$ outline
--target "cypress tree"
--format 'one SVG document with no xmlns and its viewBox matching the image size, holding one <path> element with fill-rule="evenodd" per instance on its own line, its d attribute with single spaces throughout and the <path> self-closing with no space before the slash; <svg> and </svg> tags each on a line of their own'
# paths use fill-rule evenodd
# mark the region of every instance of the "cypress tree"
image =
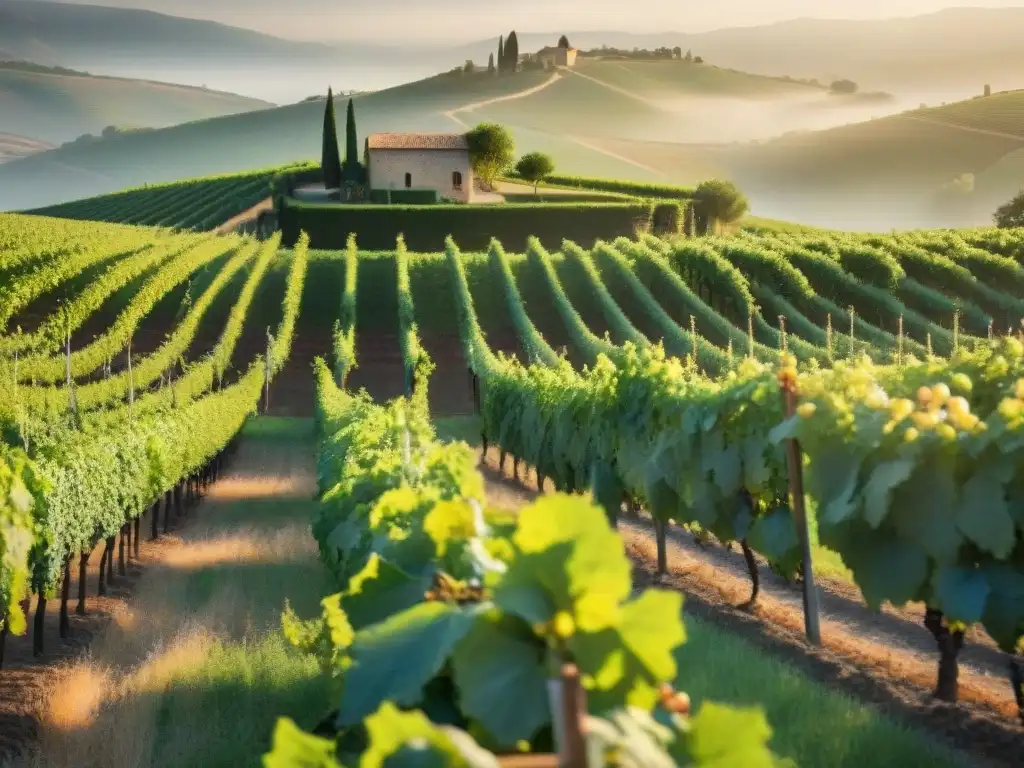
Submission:
<svg viewBox="0 0 1024 768">
<path fill-rule="evenodd" d="M 350 97 L 347 108 L 346 133 L 346 152 L 343 170 L 343 177 L 346 181 L 361 182 L 361 171 L 353 100 Z"/>
<path fill-rule="evenodd" d="M 333 96 L 332 90 L 329 88 L 325 109 L 323 127 L 322 166 L 325 188 L 332 189 L 340 187 L 341 181 L 341 167 L 338 147 Z"/>
<path fill-rule="evenodd" d="M 518 69 L 519 52 L 517 36 L 514 30 L 510 34 L 505 45 L 505 53 L 507 60 L 507 71 L 514 72 Z"/>
<path fill-rule="evenodd" d="M 494 55 L 495 54 L 491 53 L 489 58 L 488 65 L 488 73 L 495 73 L 495 60 Z"/>
<path fill-rule="evenodd" d="M 499 42 L 497 60 L 498 72 L 504 72 L 506 68 L 505 54 L 504 49 L 504 37 L 500 35 Z"/>
</svg>

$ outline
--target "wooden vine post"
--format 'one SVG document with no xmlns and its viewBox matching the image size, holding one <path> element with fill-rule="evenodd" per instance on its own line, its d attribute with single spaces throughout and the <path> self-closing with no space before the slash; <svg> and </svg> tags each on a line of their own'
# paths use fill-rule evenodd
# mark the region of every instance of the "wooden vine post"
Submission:
<svg viewBox="0 0 1024 768">
<path fill-rule="evenodd" d="M 657 551 L 657 566 L 659 575 L 664 575 L 668 572 L 667 565 L 667 522 L 655 516 L 654 522 Z"/>
<path fill-rule="evenodd" d="M 817 646 L 821 644 L 819 605 L 813 570 L 813 563 L 804 495 L 801 452 L 798 441 L 794 438 L 786 438 L 786 451 L 790 491 L 792 499 L 792 508 L 802 552 L 803 586 L 803 603 L 805 623 L 805 634 L 810 643 Z M 784 410 L 787 418 L 793 418 L 796 410 L 796 383 L 794 377 L 785 377 L 782 383 Z"/>
<path fill-rule="evenodd" d="M 573 664 L 564 664 L 561 669 L 562 709 L 561 717 L 562 727 L 562 739 L 558 746 L 558 760 L 559 768 L 587 768 L 587 758 L 584 728 L 584 722 L 586 715 L 586 696 L 581 682 L 578 668 Z"/>
<path fill-rule="evenodd" d="M 71 575 L 71 568 L 73 555 L 69 554 L 66 558 L 64 563 L 59 617 L 59 635 L 61 639 L 66 639 L 70 633 L 70 627 L 68 606 L 68 602 L 70 597 Z"/>
</svg>

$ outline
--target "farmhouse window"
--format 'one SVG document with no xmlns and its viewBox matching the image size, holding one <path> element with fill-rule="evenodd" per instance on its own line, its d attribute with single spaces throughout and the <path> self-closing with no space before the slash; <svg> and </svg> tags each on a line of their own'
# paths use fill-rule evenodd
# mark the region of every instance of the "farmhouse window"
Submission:
<svg viewBox="0 0 1024 768">
<path fill-rule="evenodd" d="M 463 178 L 462 173 L 458 171 L 454 171 L 452 175 L 453 188 L 456 190 L 462 190 Z"/>
<path fill-rule="evenodd" d="M 412 173 L 405 173 L 405 188 L 412 188 Z"/>
</svg>

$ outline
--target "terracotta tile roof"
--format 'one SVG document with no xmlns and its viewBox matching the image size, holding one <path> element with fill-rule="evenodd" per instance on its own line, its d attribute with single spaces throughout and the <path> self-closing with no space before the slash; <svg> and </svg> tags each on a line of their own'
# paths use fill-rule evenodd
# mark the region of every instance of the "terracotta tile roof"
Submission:
<svg viewBox="0 0 1024 768">
<path fill-rule="evenodd" d="M 468 142 L 463 134 L 378 133 L 368 136 L 368 147 L 371 151 L 375 149 L 406 150 L 468 150 Z"/>
</svg>

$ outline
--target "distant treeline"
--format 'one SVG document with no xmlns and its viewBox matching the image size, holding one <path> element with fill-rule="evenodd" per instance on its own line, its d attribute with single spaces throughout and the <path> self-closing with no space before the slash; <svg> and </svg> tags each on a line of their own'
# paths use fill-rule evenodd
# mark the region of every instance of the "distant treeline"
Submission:
<svg viewBox="0 0 1024 768">
<path fill-rule="evenodd" d="M 58 66 L 48 66 L 26 61 L 16 60 L 0 60 L 0 69 L 14 70 L 38 73 L 83 76 L 92 76 L 90 72 L 75 70 Z"/>
</svg>

